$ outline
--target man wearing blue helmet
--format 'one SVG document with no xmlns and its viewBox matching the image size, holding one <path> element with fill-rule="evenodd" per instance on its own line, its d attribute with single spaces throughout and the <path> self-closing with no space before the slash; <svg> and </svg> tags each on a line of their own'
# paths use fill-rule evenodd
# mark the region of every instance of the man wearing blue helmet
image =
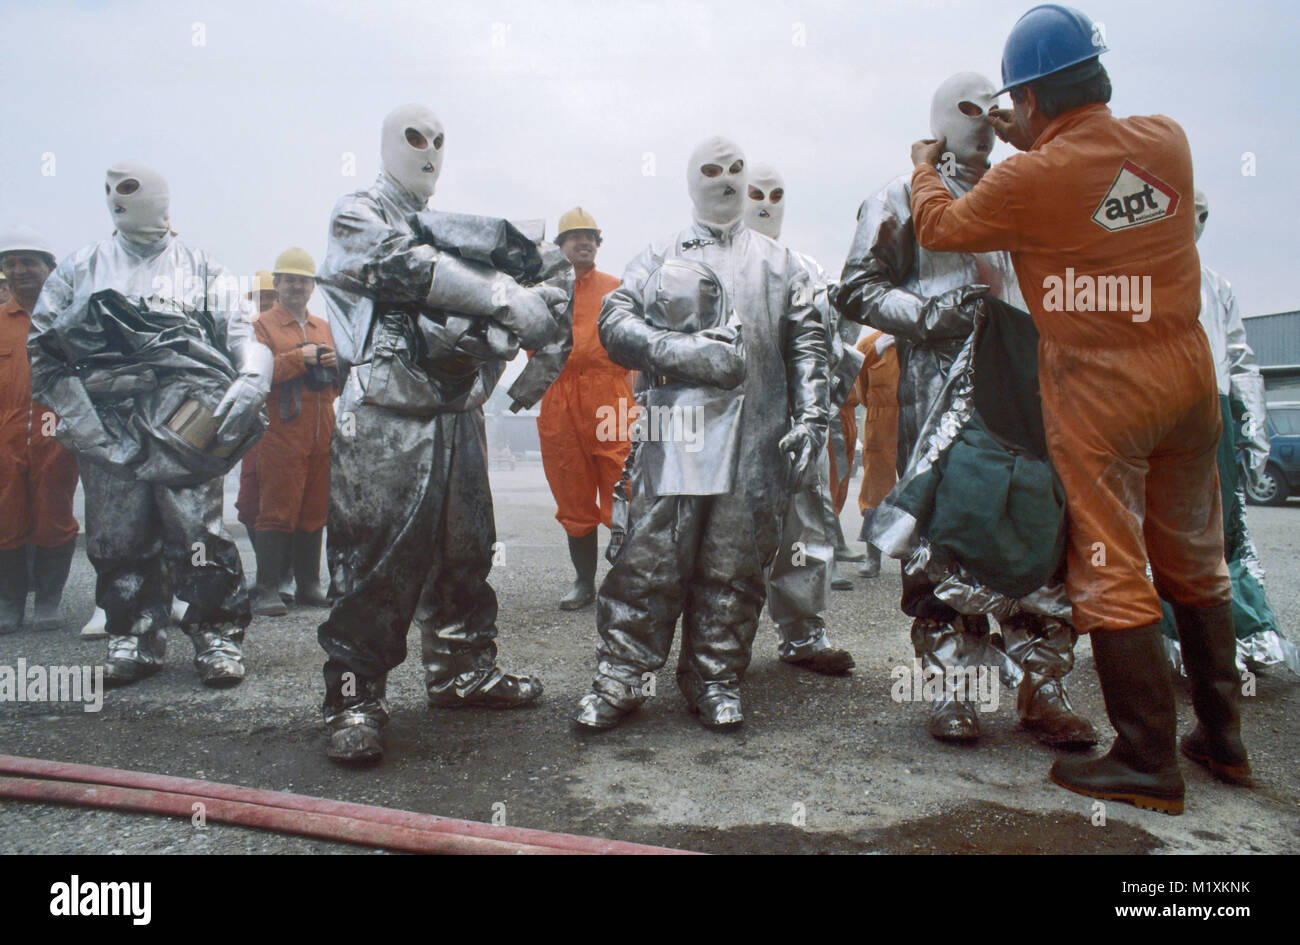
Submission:
<svg viewBox="0 0 1300 945">
<path fill-rule="evenodd" d="M 1068 515 L 1067 585 L 1078 630 L 1089 632 L 1105 702 L 1118 736 L 1106 757 L 1060 760 L 1052 767 L 1052 780 L 1071 791 L 1175 814 L 1183 810 L 1184 786 L 1175 751 L 1176 707 L 1159 629 L 1162 596 L 1172 603 L 1199 725 L 1182 743 L 1182 752 L 1225 782 L 1250 784 L 1250 767 L 1240 735 L 1235 640 L 1215 461 L 1221 425 L 1210 347 L 1199 325 L 1200 267 L 1195 246 L 1191 155 L 1183 129 L 1165 115 L 1116 118 L 1107 107 L 1112 87 L 1098 56 L 1107 50 L 1103 27 L 1072 8 L 1049 3 L 1032 9 L 1017 22 L 1007 41 L 1002 61 L 1003 91 L 1010 91 L 1015 110 L 989 115 L 1000 137 L 1025 152 L 997 165 L 960 199 L 952 197 L 936 170 L 945 142 L 916 142 L 911 201 L 917 239 L 927 249 L 955 252 L 1009 250 L 1023 294 L 1040 334 L 1040 390 L 1050 455 L 1065 491 Z"/>
<path fill-rule="evenodd" d="M 1017 685 L 1017 707 L 1023 727 L 1049 747 L 1079 751 L 1097 744 L 1093 725 L 1074 711 L 1065 688 L 1065 678 L 1073 669 L 1076 634 L 1056 608 L 1020 596 L 1010 599 L 951 577 L 939 578 L 924 562 L 930 555 L 929 542 L 914 541 L 921 529 L 906 509 L 917 467 L 945 450 L 953 435 L 946 424 L 931 425 L 930 417 L 947 412 L 949 390 L 988 297 L 1022 310 L 1025 306 L 1007 252 L 937 252 L 917 246 L 911 208 L 911 175 L 900 175 L 863 202 L 834 301 L 845 317 L 887 333 L 896 340 L 898 370 L 897 403 L 898 487 L 873 512 L 863 536 L 901 562 L 903 613 L 912 619 L 910 633 L 915 655 L 928 672 L 947 678 L 987 666 L 1002 668 L 1008 685 Z M 989 171 L 995 134 L 985 115 L 996 104 L 993 82 L 974 72 L 959 72 L 942 82 L 932 98 L 930 132 L 946 141 L 944 185 L 955 195 L 967 194 Z M 976 705 L 951 687 L 930 703 L 929 732 L 941 742 L 974 743 L 982 734 Z M 989 613 L 997 614 L 1002 637 L 990 633 Z"/>
</svg>

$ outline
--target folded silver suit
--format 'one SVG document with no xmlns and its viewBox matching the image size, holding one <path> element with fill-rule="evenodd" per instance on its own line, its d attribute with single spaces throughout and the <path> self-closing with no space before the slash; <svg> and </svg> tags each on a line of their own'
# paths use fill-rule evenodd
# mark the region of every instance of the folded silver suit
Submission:
<svg viewBox="0 0 1300 945">
<path fill-rule="evenodd" d="M 59 363 L 75 366 L 76 385 L 63 384 L 61 394 L 85 392 L 86 398 L 69 401 L 65 436 L 75 442 L 74 430 L 94 430 L 104 443 L 90 452 L 121 479 L 177 486 L 195 486 L 224 476 L 261 435 L 266 426 L 261 411 L 269 355 L 256 358 L 251 380 L 241 376 L 209 311 L 190 312 L 170 301 L 130 299 L 115 290 L 100 290 L 71 318 L 58 318 L 38 343 Z M 198 404 L 214 413 L 226 399 L 233 408 L 229 414 L 240 430 L 215 448 L 202 448 L 193 441 L 215 431 L 210 423 L 187 439 L 173 429 L 172 420 Z"/>
</svg>

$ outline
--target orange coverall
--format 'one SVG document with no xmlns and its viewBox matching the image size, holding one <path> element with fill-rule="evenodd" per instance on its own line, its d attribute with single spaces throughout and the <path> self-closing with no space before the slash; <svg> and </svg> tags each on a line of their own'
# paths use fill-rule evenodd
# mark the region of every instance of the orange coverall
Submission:
<svg viewBox="0 0 1300 945">
<path fill-rule="evenodd" d="M 851 393 L 836 415 L 831 416 L 830 423 L 840 422 L 843 438 L 843 455 L 839 454 L 835 448 L 835 439 L 828 435 L 827 440 L 827 449 L 830 457 L 829 472 L 829 488 L 834 510 L 837 515 L 841 512 L 846 502 L 852 466 L 852 458 L 856 449 L 858 430 L 856 416 L 856 409 L 858 402 Z"/>
<path fill-rule="evenodd" d="M 237 520 L 251 530 L 255 530 L 258 512 L 258 488 L 256 462 L 257 443 L 245 453 L 241 461 L 238 493 L 235 504 L 237 512 Z"/>
<path fill-rule="evenodd" d="M 314 532 L 324 527 L 328 517 L 329 495 L 330 444 L 335 422 L 333 402 L 338 392 L 334 386 L 312 391 L 302 382 L 307 369 L 300 348 L 305 343 L 334 347 L 327 321 L 308 314 L 306 324 L 301 324 L 278 303 L 259 315 L 254 326 L 257 339 L 270 348 L 274 356 L 273 382 L 267 405 L 270 426 L 256 446 L 257 506 L 256 530 Z M 294 402 L 301 403 L 294 413 Z"/>
<path fill-rule="evenodd" d="M 589 534 L 600 524 L 610 525 L 613 487 L 620 477 L 631 443 L 624 435 L 636 414 L 628 370 L 610 361 L 598 337 L 597 323 L 604 297 L 620 285 L 619 278 L 593 269 L 575 281 L 573 309 L 573 347 L 562 371 L 543 396 L 539 409 L 538 427 L 544 471 L 558 508 L 556 517 L 569 536 L 576 538 Z"/>
<path fill-rule="evenodd" d="M 856 347 L 864 356 L 864 362 L 854 386 L 854 397 L 865 406 L 865 425 L 862 453 L 864 471 L 858 499 L 860 514 L 877 507 L 897 481 L 898 398 L 899 366 L 896 348 L 892 345 L 881 355 L 877 354 L 876 343 L 883 333 L 873 329 L 858 341 Z"/>
<path fill-rule="evenodd" d="M 1094 104 L 1069 111 L 1051 122 L 1030 149 L 996 165 L 960 200 L 953 200 L 933 167 L 919 164 L 912 175 L 912 208 L 917 239 L 927 249 L 957 252 L 1009 250 L 1024 297 L 1040 334 L 1039 377 L 1049 453 L 1066 492 L 1068 518 L 1067 585 L 1079 631 L 1123 629 L 1160 623 L 1161 603 L 1145 571 L 1148 559 L 1158 587 L 1173 601 L 1191 607 L 1211 607 L 1232 599 L 1224 550 L 1216 455 L 1222 425 L 1208 338 L 1198 329 L 1200 266 L 1194 240 L 1193 179 L 1190 150 L 1182 127 L 1165 116 L 1114 117 L 1106 105 Z"/>
<path fill-rule="evenodd" d="M 31 398 L 30 369 L 27 346 L 31 317 L 14 296 L 0 307 L 0 550 L 10 550 L 31 542 L 42 547 L 60 547 L 77 536 L 80 527 L 73 514 L 73 499 L 79 475 L 75 459 L 54 437 L 55 413 Z"/>
</svg>

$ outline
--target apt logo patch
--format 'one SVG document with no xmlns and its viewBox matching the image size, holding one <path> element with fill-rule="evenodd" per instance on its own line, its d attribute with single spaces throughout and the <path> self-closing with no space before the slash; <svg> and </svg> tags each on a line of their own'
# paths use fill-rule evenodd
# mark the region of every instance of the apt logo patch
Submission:
<svg viewBox="0 0 1300 945">
<path fill-rule="evenodd" d="M 1180 202 L 1180 195 L 1174 188 L 1154 175 L 1130 161 L 1126 160 L 1101 203 L 1091 217 L 1095 222 L 1112 232 L 1145 224 L 1173 216 Z"/>
</svg>

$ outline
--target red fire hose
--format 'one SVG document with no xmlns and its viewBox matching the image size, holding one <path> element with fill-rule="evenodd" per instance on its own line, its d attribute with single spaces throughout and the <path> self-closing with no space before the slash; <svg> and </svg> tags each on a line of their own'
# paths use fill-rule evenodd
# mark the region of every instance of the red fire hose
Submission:
<svg viewBox="0 0 1300 945">
<path fill-rule="evenodd" d="M 682 854 L 686 851 L 532 829 L 498 826 L 393 809 L 157 774 L 0 755 L 0 797 L 56 803 L 68 803 L 190 818 L 199 802 L 209 820 L 369 846 L 421 853 L 489 853 Z"/>
</svg>

